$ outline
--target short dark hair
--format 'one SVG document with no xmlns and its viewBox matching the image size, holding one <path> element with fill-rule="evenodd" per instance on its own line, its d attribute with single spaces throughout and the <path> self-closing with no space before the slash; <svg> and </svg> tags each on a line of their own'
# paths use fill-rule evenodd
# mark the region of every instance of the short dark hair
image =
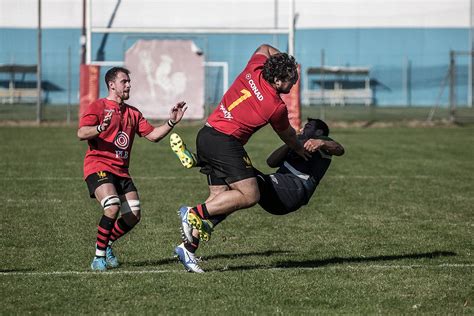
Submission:
<svg viewBox="0 0 474 316">
<path fill-rule="evenodd" d="M 327 124 L 323 121 L 319 119 L 316 119 L 308 118 L 308 120 L 304 127 L 303 131 L 303 135 L 308 138 L 312 138 L 318 136 L 328 136 L 329 134 L 329 128 Z"/>
<path fill-rule="evenodd" d="M 274 83 L 275 79 L 284 81 L 291 80 L 295 83 L 298 79 L 297 64 L 294 57 L 285 53 L 277 53 L 277 54 L 270 56 L 266 61 L 263 67 L 263 77 L 266 81 L 270 83 Z"/>
<path fill-rule="evenodd" d="M 126 74 L 129 75 L 130 73 L 131 72 L 127 69 L 123 67 L 113 67 L 107 71 L 105 77 L 105 82 L 108 90 L 109 88 L 108 83 L 115 80 L 117 76 L 117 74 L 121 72 Z"/>
</svg>

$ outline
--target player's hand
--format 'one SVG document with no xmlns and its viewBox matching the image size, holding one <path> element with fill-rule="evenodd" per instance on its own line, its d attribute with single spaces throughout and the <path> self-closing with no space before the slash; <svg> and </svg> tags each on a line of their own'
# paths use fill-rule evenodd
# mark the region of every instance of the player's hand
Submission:
<svg viewBox="0 0 474 316">
<path fill-rule="evenodd" d="M 109 126 L 112 118 L 113 112 L 111 111 L 107 113 L 103 120 L 101 124 L 101 128 L 104 132 Z"/>
<path fill-rule="evenodd" d="M 324 144 L 324 140 L 318 139 L 308 139 L 303 146 L 307 151 L 312 153 L 316 151 L 321 148 Z"/>
<path fill-rule="evenodd" d="M 311 159 L 311 154 L 303 147 L 299 147 L 298 149 L 294 150 L 296 154 L 297 154 L 303 158 L 306 162 L 310 157 Z"/>
<path fill-rule="evenodd" d="M 171 108 L 170 113 L 170 120 L 175 124 L 181 121 L 182 118 L 187 109 L 186 102 L 182 101 L 180 102 L 179 102 Z"/>
</svg>

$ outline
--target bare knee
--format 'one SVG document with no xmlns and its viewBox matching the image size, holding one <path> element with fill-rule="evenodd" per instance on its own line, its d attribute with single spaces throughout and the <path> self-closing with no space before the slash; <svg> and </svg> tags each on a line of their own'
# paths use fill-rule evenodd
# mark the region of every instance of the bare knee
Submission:
<svg viewBox="0 0 474 316">
<path fill-rule="evenodd" d="M 119 212 L 120 208 L 118 207 L 110 207 L 106 209 L 104 209 L 104 215 L 110 218 L 116 218 Z"/>
<path fill-rule="evenodd" d="M 242 180 L 231 185 L 231 189 L 239 191 L 242 195 L 241 202 L 242 203 L 241 208 L 248 208 L 254 206 L 259 201 L 260 197 L 260 193 L 256 179 L 257 178 L 250 178 L 248 179 Z"/>
<path fill-rule="evenodd" d="M 110 218 L 116 218 L 120 210 L 121 206 L 121 202 L 118 196 L 114 195 L 109 195 L 104 198 L 100 201 L 101 205 L 102 206 L 104 211 L 104 215 L 105 215 Z"/>
<path fill-rule="evenodd" d="M 205 202 L 207 203 L 214 199 L 216 196 L 220 194 L 229 190 L 229 187 L 226 185 L 210 185 L 209 188 L 209 195 Z"/>
<path fill-rule="evenodd" d="M 260 198 L 260 194 L 259 190 L 256 190 L 252 191 L 240 192 L 242 193 L 244 198 L 243 201 L 244 205 L 243 206 L 242 204 L 243 208 L 248 208 L 253 206 L 257 204 Z"/>
<path fill-rule="evenodd" d="M 250 194 L 249 193 L 248 201 L 249 205 L 247 206 L 250 207 L 256 205 L 260 199 L 260 194 L 259 190 L 255 190 L 255 191 Z"/>
<path fill-rule="evenodd" d="M 137 198 L 137 200 L 130 200 L 132 199 L 123 201 L 122 205 L 121 214 L 124 220 L 127 224 L 128 225 L 132 227 L 139 223 L 139 222 L 141 218 L 141 213 L 140 202 Z"/>
</svg>

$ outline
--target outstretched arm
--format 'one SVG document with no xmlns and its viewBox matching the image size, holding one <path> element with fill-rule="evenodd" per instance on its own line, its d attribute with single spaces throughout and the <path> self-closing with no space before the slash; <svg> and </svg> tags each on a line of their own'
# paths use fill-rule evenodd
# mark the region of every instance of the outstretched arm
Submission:
<svg viewBox="0 0 474 316">
<path fill-rule="evenodd" d="M 152 132 L 145 136 L 145 138 L 153 142 L 158 142 L 167 135 L 173 128 L 176 124 L 180 122 L 184 114 L 187 109 L 186 102 L 182 101 L 171 108 L 170 113 L 170 117 L 168 121 L 162 125 L 154 128 Z"/>
<path fill-rule="evenodd" d="M 311 154 L 305 150 L 305 149 L 298 140 L 296 136 L 296 132 L 290 124 L 286 130 L 282 131 L 276 131 L 279 136 L 284 143 L 297 154 L 303 158 L 305 160 L 309 160 L 307 159 L 311 157 Z"/>
<path fill-rule="evenodd" d="M 338 156 L 342 156 L 343 155 L 345 151 L 343 146 L 337 142 L 332 140 L 314 139 L 309 139 L 309 140 L 305 142 L 304 147 L 307 151 L 312 152 L 314 152 L 319 149 L 323 150 L 329 154 L 332 155 Z"/>
<path fill-rule="evenodd" d="M 275 168 L 281 166 L 290 150 L 289 146 L 285 144 L 280 147 L 274 150 L 268 157 L 266 161 L 268 166 L 272 168 Z"/>
<path fill-rule="evenodd" d="M 266 58 L 279 53 L 281 52 L 277 49 L 267 44 L 262 44 L 264 45 L 259 46 L 255 52 L 253 53 L 256 54 L 261 54 L 266 56 Z"/>
</svg>

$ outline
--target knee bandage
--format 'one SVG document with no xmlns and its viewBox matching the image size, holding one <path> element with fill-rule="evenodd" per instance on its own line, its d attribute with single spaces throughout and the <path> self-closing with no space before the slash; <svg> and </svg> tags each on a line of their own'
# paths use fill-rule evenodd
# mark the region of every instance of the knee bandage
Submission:
<svg viewBox="0 0 474 316">
<path fill-rule="evenodd" d="M 119 197 L 115 195 L 109 195 L 111 196 L 106 196 L 105 198 L 101 200 L 101 204 L 104 210 L 105 210 L 113 206 L 117 206 L 120 208 L 121 203 Z"/>
<path fill-rule="evenodd" d="M 132 212 L 135 214 L 137 214 L 140 210 L 140 201 L 138 200 L 125 200 L 121 208 L 121 213 L 122 215 L 127 213 Z"/>
</svg>

